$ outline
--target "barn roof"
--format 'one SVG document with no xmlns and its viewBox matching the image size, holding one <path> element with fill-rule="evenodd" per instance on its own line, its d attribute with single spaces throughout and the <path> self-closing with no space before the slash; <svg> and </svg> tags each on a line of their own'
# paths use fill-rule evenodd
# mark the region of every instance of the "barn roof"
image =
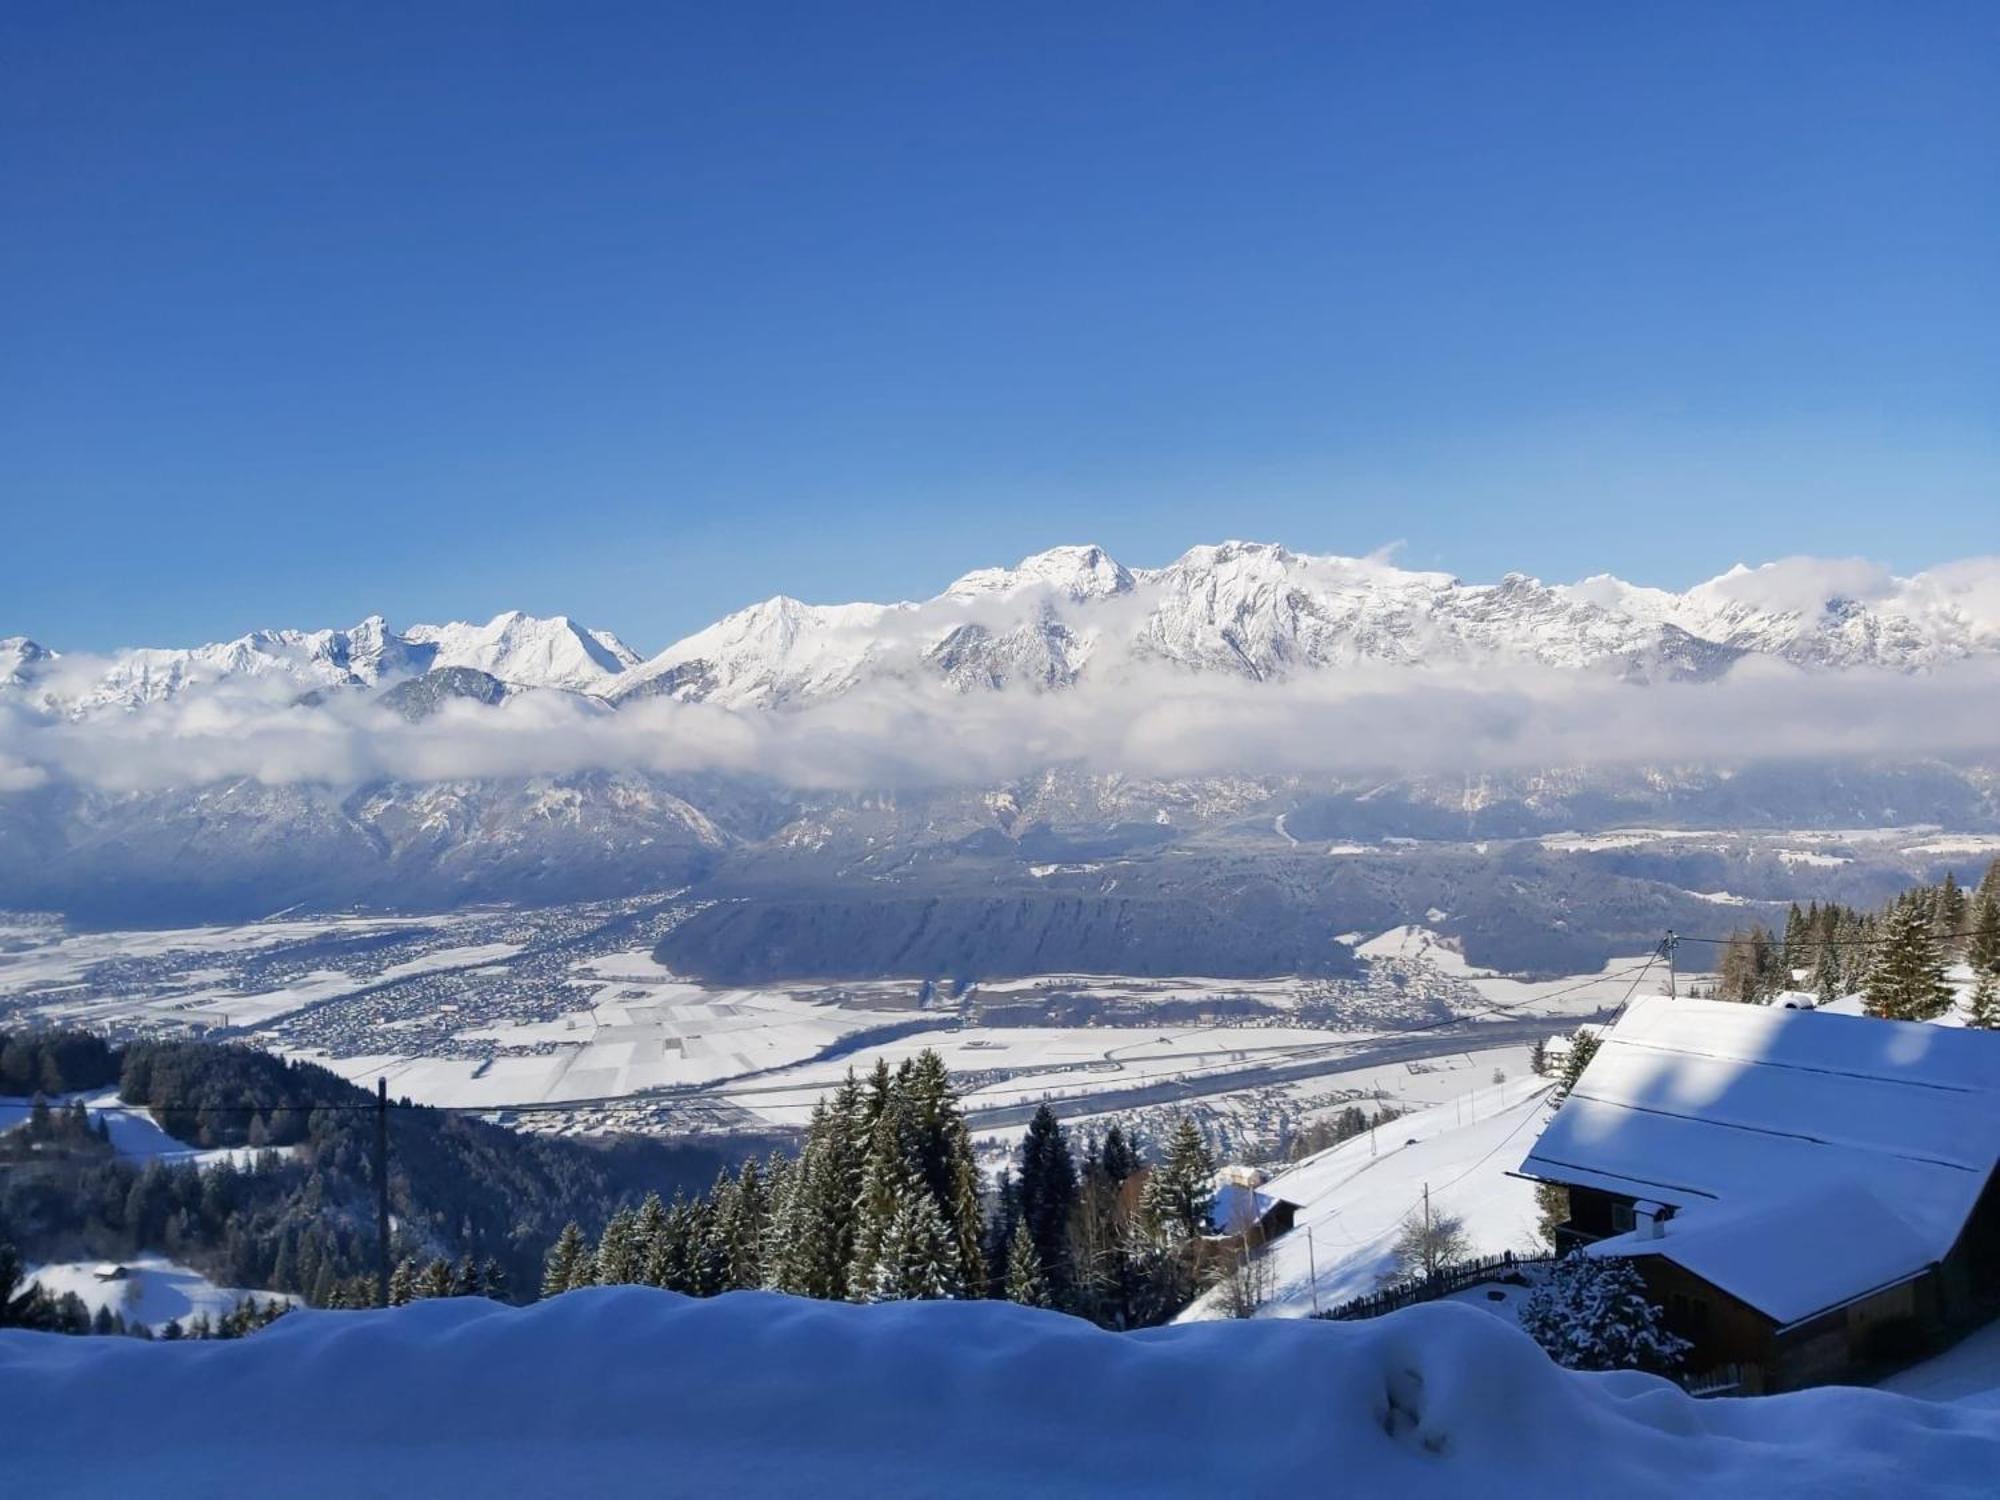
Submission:
<svg viewBox="0 0 2000 1500">
<path fill-rule="evenodd" d="M 1679 1212 L 1656 1241 L 1626 1236 L 1600 1243 L 1607 1253 L 1661 1253 L 1782 1321 L 1840 1301 L 1917 1270 L 1950 1251 L 2000 1156 L 2000 1034 L 1721 1002 L 1652 998 L 1635 1003 L 1605 1034 L 1599 1051 L 1521 1166 L 1528 1175 L 1672 1204 Z M 1826 1274 L 1804 1281 L 1798 1265 L 1817 1256 Z"/>
</svg>

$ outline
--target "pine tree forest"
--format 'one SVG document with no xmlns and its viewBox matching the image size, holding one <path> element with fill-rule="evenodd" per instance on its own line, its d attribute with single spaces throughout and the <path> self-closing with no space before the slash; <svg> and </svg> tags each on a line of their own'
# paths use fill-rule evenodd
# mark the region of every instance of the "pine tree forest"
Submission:
<svg viewBox="0 0 2000 1500">
<path fill-rule="evenodd" d="M 586 1286 L 643 1283 L 702 1297 L 740 1289 L 765 1289 L 822 1299 L 868 1302 L 992 1297 L 1065 1310 L 1113 1329 L 1166 1322 L 1202 1289 L 1215 1163 L 1194 1122 L 1183 1118 L 1156 1167 L 1148 1168 L 1119 1126 L 1079 1147 L 1047 1107 L 1038 1111 L 996 1189 L 984 1192 L 959 1103 L 940 1055 L 928 1050 L 893 1070 L 881 1062 L 864 1082 L 853 1075 L 815 1108 L 799 1154 L 747 1161 L 702 1195 L 663 1202 L 656 1194 L 612 1216 L 594 1245 L 577 1224 L 567 1225 L 548 1253 L 541 1290 L 548 1297 Z M 424 1273 L 410 1268 L 420 1296 Z"/>
<path fill-rule="evenodd" d="M 1866 912 L 1836 903 L 1791 906 L 1781 935 L 1757 924 L 1732 933 L 1719 958 L 1715 997 L 1739 1002 L 1769 1004 L 1785 994 L 1805 994 L 1821 1005 L 1859 994 L 1866 1013 L 1888 1019 L 1929 1020 L 1946 1013 L 1958 997 L 1947 977 L 1955 963 L 1969 968 L 1972 982 L 1961 1003 L 1967 1025 L 1990 1027 L 2000 1024 L 1995 990 L 2000 987 L 2000 861 L 1995 861 L 1969 892 L 1949 871 L 1940 882 L 1906 889 L 1879 911 Z"/>
</svg>

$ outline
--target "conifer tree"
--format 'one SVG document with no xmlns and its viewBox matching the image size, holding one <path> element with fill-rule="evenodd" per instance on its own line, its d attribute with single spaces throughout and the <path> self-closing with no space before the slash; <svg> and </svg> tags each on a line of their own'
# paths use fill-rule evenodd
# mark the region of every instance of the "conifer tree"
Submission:
<svg viewBox="0 0 2000 1500">
<path fill-rule="evenodd" d="M 784 1234 L 791 1221 L 793 1196 L 798 1178 L 794 1169 L 799 1163 L 775 1150 L 767 1158 L 762 1175 L 765 1186 L 766 1207 L 759 1256 L 763 1277 L 761 1284 L 768 1288 L 783 1289 L 780 1284 L 786 1252 Z"/>
<path fill-rule="evenodd" d="M 1170 1141 L 1165 1161 L 1151 1173 L 1141 1193 L 1141 1213 L 1155 1231 L 1173 1241 L 1191 1240 L 1208 1233 L 1214 1202 L 1215 1164 L 1191 1116 L 1182 1116 Z"/>
<path fill-rule="evenodd" d="M 869 1300 L 875 1293 L 886 1237 L 903 1200 L 923 1187 L 910 1154 L 910 1144 L 902 1094 L 890 1088 L 870 1106 L 874 1119 L 861 1190 L 855 1208 L 854 1243 L 847 1276 L 847 1295 L 853 1300 Z M 880 1069 L 877 1076 L 887 1080 L 887 1069 Z"/>
<path fill-rule="evenodd" d="M 1105 1136 L 1098 1159 L 1100 1168 L 1108 1182 L 1115 1186 L 1124 1182 L 1138 1166 L 1139 1162 L 1120 1126 L 1113 1122 Z"/>
<path fill-rule="evenodd" d="M 2000 975 L 2000 896 L 1983 882 L 1972 904 L 1967 920 L 1970 934 L 1966 947 L 1967 960 L 1976 972 Z"/>
<path fill-rule="evenodd" d="M 1011 1167 L 1003 1167 L 995 1180 L 992 1210 L 986 1227 L 985 1260 L 988 1270 L 988 1295 L 1001 1297 L 1006 1295 L 1006 1268 L 1019 1222 L 1019 1198 Z"/>
<path fill-rule="evenodd" d="M 642 1273 L 645 1284 L 689 1294 L 695 1293 L 698 1284 L 697 1261 L 693 1242 L 697 1227 L 697 1215 L 683 1194 L 676 1193 L 673 1204 L 666 1210 L 647 1250 Z"/>
<path fill-rule="evenodd" d="M 1047 1308 L 1052 1306 L 1048 1285 L 1030 1236 L 1016 1233 L 1008 1251 L 1006 1263 L 1005 1296 L 1007 1300 L 1027 1306 Z"/>
<path fill-rule="evenodd" d="M 2000 1028 L 2000 977 L 1989 971 L 1981 971 L 1967 999 L 1965 1025 L 1970 1028 L 1994 1030 Z"/>
<path fill-rule="evenodd" d="M 1806 956 L 1806 916 L 1795 901 L 1790 904 L 1784 930 L 1781 965 L 1783 972 L 1783 988 L 1789 989 L 1793 982 L 1793 972 L 1808 967 Z"/>
<path fill-rule="evenodd" d="M 510 1287 L 507 1273 L 498 1259 L 488 1257 L 481 1269 L 481 1294 L 494 1301 L 505 1302 L 510 1301 Z"/>
<path fill-rule="evenodd" d="M 875 1261 L 859 1300 L 875 1301 L 948 1299 L 961 1295 L 956 1251 L 944 1218 L 930 1192 L 913 1178 L 899 1195 L 878 1243 Z"/>
<path fill-rule="evenodd" d="M 656 1272 L 655 1252 L 665 1225 L 666 1210 L 657 1192 L 649 1192 L 642 1201 L 632 1221 L 632 1250 L 635 1257 L 637 1273 L 635 1279 L 644 1284 L 657 1286 L 663 1284 L 654 1279 Z"/>
<path fill-rule="evenodd" d="M 979 1287 L 985 1279 L 982 1237 L 984 1222 L 979 1172 L 964 1119 L 943 1058 L 935 1049 L 926 1048 L 909 1063 L 901 1081 L 905 1090 L 913 1166 L 944 1217 L 955 1248 L 958 1279 L 962 1287 Z"/>
<path fill-rule="evenodd" d="M 1963 946 L 1968 910 L 1967 898 L 1956 881 L 1954 872 L 1947 870 L 1943 881 L 1936 893 L 1932 914 L 1933 926 L 1941 944 L 1946 951 L 1957 951 Z"/>
<path fill-rule="evenodd" d="M 392 1272 L 389 1285 L 389 1301 L 391 1306 L 402 1306 L 408 1304 L 416 1295 L 417 1266 L 413 1257 L 405 1256 L 396 1265 Z"/>
<path fill-rule="evenodd" d="M 570 1289 L 576 1277 L 579 1263 L 591 1253 L 579 1225 L 572 1221 L 565 1225 L 546 1259 L 541 1294 L 544 1298 L 558 1295 Z"/>
<path fill-rule="evenodd" d="M 1893 910 L 1880 940 L 1864 989 L 1867 1013 L 1883 1018 L 1903 1020 L 1924 1020 L 1940 1014 L 1951 1005 L 1953 993 L 1945 978 L 1945 968 L 1929 912 L 1921 902 L 1906 899 Z"/>
<path fill-rule="evenodd" d="M 825 1270 L 836 1229 L 821 1216 L 831 1206 L 827 1180 L 831 1172 L 831 1110 L 822 1099 L 813 1105 L 803 1148 L 774 1209 L 771 1241 L 765 1259 L 767 1284 L 775 1290 L 801 1296 L 828 1298 L 833 1295 Z"/>
<path fill-rule="evenodd" d="M 627 1207 L 614 1213 L 607 1222 L 596 1251 L 595 1264 L 595 1280 L 601 1285 L 623 1285 L 640 1281 L 643 1267 L 643 1249 L 636 1236 L 637 1214 Z"/>
<path fill-rule="evenodd" d="M 760 1173 L 755 1159 L 746 1160 L 733 1180 L 725 1174 L 710 1197 L 712 1216 L 710 1229 L 723 1289 L 742 1289 L 760 1286 L 763 1280 L 761 1260 L 766 1202 Z"/>
<path fill-rule="evenodd" d="M 1030 1236 L 1055 1302 L 1063 1305 L 1071 1283 L 1067 1227 L 1078 1189 L 1076 1168 L 1065 1133 L 1049 1105 L 1043 1104 L 1032 1118 L 1020 1148 L 1015 1186 L 1020 1232 Z"/>
<path fill-rule="evenodd" d="M 452 1295 L 453 1282 L 451 1264 L 441 1257 L 430 1259 L 418 1274 L 416 1281 L 415 1295 L 420 1298 L 443 1298 Z"/>
<path fill-rule="evenodd" d="M 1601 1044 L 1599 1034 L 1579 1028 L 1570 1039 L 1571 1045 L 1565 1058 L 1557 1086 L 1551 1092 L 1551 1103 L 1559 1107 L 1570 1095 Z"/>
<path fill-rule="evenodd" d="M 453 1267 L 450 1289 L 450 1295 L 457 1297 L 480 1295 L 482 1288 L 479 1266 L 470 1254 L 466 1252 Z"/>
<path fill-rule="evenodd" d="M 1836 952 L 1832 946 L 1823 944 L 1818 948 L 1812 984 L 1818 1002 L 1821 1006 L 1830 1005 L 1842 996 L 1840 968 Z"/>
<path fill-rule="evenodd" d="M 1519 1325 L 1561 1365 L 1578 1370 L 1638 1369 L 1661 1374 L 1678 1367 L 1690 1346 L 1665 1328 L 1661 1308 L 1649 1301 L 1642 1278 L 1628 1258 L 1594 1257 L 1575 1250 L 1556 1263 L 1523 1304 Z"/>
</svg>

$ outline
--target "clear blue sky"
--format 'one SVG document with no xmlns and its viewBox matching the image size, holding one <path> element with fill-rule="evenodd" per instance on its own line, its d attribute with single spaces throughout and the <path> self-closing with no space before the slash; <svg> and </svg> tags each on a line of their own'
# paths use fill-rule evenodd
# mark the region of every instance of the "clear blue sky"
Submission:
<svg viewBox="0 0 2000 1500">
<path fill-rule="evenodd" d="M 1402 538 L 1406 562 L 1489 578 L 1512 567 L 1559 579 L 1605 569 L 1667 585 L 1794 550 L 1868 555 L 1902 569 L 2000 548 L 2000 9 L 1989 4 L 1357 5 L 107 4 L 21 0 L 0 10 L 0 624 L 70 649 L 216 638 L 256 626 L 568 611 L 653 648 L 731 608 L 780 590 L 816 600 L 927 594 L 962 570 L 1067 540 L 1097 540 L 1136 565 L 1234 534 L 1353 553 Z"/>
</svg>

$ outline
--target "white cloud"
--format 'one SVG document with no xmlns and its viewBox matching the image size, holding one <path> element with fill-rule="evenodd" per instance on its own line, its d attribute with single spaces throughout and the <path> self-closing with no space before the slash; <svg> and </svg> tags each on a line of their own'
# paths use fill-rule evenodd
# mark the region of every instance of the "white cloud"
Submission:
<svg viewBox="0 0 2000 1500">
<path fill-rule="evenodd" d="M 1887 568 L 1861 558 L 1838 559 L 1796 556 L 1750 568 L 1741 564 L 1690 592 L 1696 595 L 1767 611 L 1796 613 L 1810 617 L 1819 613 L 1829 600 L 1837 598 L 1864 601 L 1885 597 L 1893 591 L 1897 580 Z"/>
<path fill-rule="evenodd" d="M 1059 763 L 1136 775 L 1495 772 L 1560 766 L 1731 765 L 1794 758 L 1990 758 L 2000 753 L 2000 666 L 1989 659 L 1918 676 L 1868 671 L 1816 674 L 1749 660 L 1719 683 L 1649 687 L 1538 669 L 1467 672 L 1356 668 L 1287 682 L 1253 683 L 1162 668 L 1061 693 L 993 692 L 958 695 L 933 684 L 899 683 L 857 691 L 799 711 L 740 711 L 651 699 L 615 711 L 558 693 L 523 693 L 495 709 L 457 702 L 415 725 L 396 718 L 361 694 L 335 694 L 317 708 L 282 704 L 256 691 L 213 690 L 135 711 L 61 722 L 17 711 L 0 712 L 0 793 L 61 781 L 119 791 L 244 778 L 351 786 L 382 778 L 425 781 L 615 770 L 751 773 L 804 789 L 991 784 Z"/>
</svg>

